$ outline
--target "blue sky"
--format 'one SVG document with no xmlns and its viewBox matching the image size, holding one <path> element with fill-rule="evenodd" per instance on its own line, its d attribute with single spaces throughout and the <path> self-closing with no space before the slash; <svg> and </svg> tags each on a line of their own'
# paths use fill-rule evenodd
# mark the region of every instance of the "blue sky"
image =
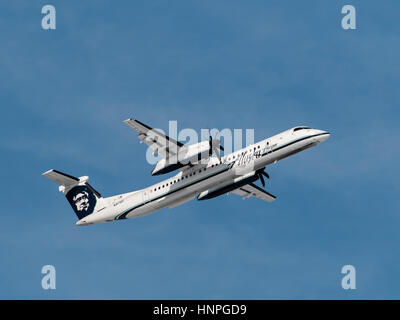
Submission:
<svg viewBox="0 0 400 320">
<path fill-rule="evenodd" d="M 66 1 L 28 1 L 14 0 L 1 4 L 0 96 L 2 123 L 0 130 L 2 197 L 0 236 L 0 298 L 73 299 L 204 299 L 391 299 L 400 298 L 399 205 L 398 131 L 400 82 L 398 1 L 302 1 Z M 106 196 L 138 189 L 161 180 L 149 174 L 152 168 L 145 160 L 145 147 L 138 143 L 135 133 L 121 122 L 128 117 L 134 117 L 152 126 L 167 129 L 169 120 L 178 120 L 178 128 L 254 128 L 257 141 L 299 124 L 327 130 L 333 134 L 327 142 L 267 168 L 271 176 L 267 189 L 279 198 L 271 205 L 252 198 L 245 201 L 233 195 L 206 201 L 193 201 L 171 210 L 166 209 L 142 218 L 87 227 L 75 227 L 76 217 L 56 185 L 41 176 L 42 172 L 54 168 L 76 176 L 89 175 L 91 184 Z M 47 264 L 55 265 L 57 273 L 57 290 L 46 291 L 41 288 L 41 267 Z M 344 291 L 341 287 L 341 267 L 349 263 L 357 269 L 357 290 Z M 357 12 L 357 31 L 341 29 L 341 7 L 346 4 L 355 5 Z M 50 3 L 57 9 L 57 30 L 41 30 L 41 7 Z"/>
</svg>

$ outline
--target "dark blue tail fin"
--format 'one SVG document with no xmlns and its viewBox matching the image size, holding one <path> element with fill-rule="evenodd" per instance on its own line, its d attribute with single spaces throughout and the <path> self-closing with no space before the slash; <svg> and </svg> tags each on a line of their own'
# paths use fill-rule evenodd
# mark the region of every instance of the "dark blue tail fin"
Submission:
<svg viewBox="0 0 400 320">
<path fill-rule="evenodd" d="M 84 185 L 79 185 L 74 187 L 66 193 L 66 197 L 77 216 L 80 220 L 93 212 L 97 203 L 97 199 L 96 194 L 92 188 L 86 184 Z"/>
<path fill-rule="evenodd" d="M 101 194 L 99 193 L 87 182 L 89 178 L 85 176 L 78 178 L 69 175 L 56 170 L 50 170 L 42 174 L 46 177 L 60 185 L 59 190 L 63 192 L 75 213 L 80 220 L 90 214 L 94 212 L 96 206 L 98 201 L 101 197 Z"/>
</svg>

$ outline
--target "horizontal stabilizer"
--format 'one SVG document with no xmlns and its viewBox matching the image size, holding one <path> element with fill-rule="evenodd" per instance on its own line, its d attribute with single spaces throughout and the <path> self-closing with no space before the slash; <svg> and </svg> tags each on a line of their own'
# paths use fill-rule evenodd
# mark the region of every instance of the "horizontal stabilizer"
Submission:
<svg viewBox="0 0 400 320">
<path fill-rule="evenodd" d="M 42 175 L 60 185 L 65 186 L 65 187 L 74 185 L 79 183 L 80 179 L 53 169 L 52 169 L 42 174 Z"/>
</svg>

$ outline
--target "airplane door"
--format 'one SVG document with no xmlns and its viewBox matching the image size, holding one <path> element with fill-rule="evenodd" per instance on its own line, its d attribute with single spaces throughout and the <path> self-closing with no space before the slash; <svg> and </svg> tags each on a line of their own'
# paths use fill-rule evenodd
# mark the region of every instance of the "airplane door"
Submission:
<svg viewBox="0 0 400 320">
<path fill-rule="evenodd" d="M 266 148 L 267 154 L 271 153 L 272 149 L 271 143 L 268 141 L 266 145 Z"/>
</svg>

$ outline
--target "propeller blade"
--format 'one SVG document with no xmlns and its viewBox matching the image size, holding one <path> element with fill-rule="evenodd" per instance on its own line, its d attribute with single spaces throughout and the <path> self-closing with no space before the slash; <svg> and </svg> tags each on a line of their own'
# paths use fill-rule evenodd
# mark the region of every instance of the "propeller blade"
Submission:
<svg viewBox="0 0 400 320">
<path fill-rule="evenodd" d="M 263 186 L 264 188 L 265 186 L 265 181 L 262 174 L 259 174 L 259 177 Z"/>
<path fill-rule="evenodd" d="M 222 163 L 220 154 L 217 148 L 214 148 L 213 150 L 215 153 L 220 163 Z"/>
<path fill-rule="evenodd" d="M 218 139 L 213 139 L 213 137 L 211 135 L 210 129 L 208 129 L 209 135 L 209 156 L 212 156 L 213 152 L 215 153 L 220 162 L 221 163 L 222 163 L 220 154 L 218 150 L 219 148 L 221 151 L 225 151 L 224 150 L 223 146 L 220 145 L 220 140 Z"/>
<path fill-rule="evenodd" d="M 264 171 L 261 172 L 262 174 L 263 175 L 269 179 L 270 179 L 270 177 L 268 173 Z"/>
<path fill-rule="evenodd" d="M 209 156 L 213 155 L 212 154 L 213 149 L 212 151 L 213 148 L 212 143 L 212 138 L 210 134 L 209 137 Z"/>
</svg>

